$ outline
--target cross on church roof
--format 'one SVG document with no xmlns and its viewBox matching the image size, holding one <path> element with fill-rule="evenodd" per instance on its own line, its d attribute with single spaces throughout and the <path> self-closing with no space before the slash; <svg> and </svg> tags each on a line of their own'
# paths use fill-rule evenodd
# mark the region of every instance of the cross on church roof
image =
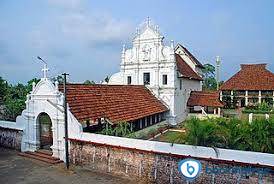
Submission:
<svg viewBox="0 0 274 184">
<path fill-rule="evenodd" d="M 150 24 L 150 17 L 148 15 L 147 20 L 147 26 L 151 25 Z"/>
<path fill-rule="evenodd" d="M 44 64 L 44 68 L 42 70 L 43 74 L 43 78 L 47 78 L 47 72 L 49 71 L 49 67 L 48 69 L 46 64 Z"/>
</svg>

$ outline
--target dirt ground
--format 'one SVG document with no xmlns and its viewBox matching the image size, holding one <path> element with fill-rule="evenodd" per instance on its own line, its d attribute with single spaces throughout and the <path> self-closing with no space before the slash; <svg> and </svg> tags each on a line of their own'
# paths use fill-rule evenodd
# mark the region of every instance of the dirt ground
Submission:
<svg viewBox="0 0 274 184">
<path fill-rule="evenodd" d="M 84 169 L 80 167 L 74 167 L 70 170 L 66 170 L 63 163 L 56 165 L 51 165 L 38 161 L 18 156 L 16 151 L 0 147 L 0 183 L 3 184 L 48 184 L 46 183 L 55 184 L 87 184 L 85 183 L 94 184 L 124 184 L 132 182 L 124 178 L 114 177 L 110 175 L 96 172 Z"/>
</svg>

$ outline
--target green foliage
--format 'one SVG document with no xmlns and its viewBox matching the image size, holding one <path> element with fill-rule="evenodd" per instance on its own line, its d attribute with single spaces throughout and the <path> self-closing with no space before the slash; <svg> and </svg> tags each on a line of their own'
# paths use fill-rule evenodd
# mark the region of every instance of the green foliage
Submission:
<svg viewBox="0 0 274 184">
<path fill-rule="evenodd" d="M 108 124 L 104 124 L 104 126 L 101 132 L 100 133 L 102 134 L 116 136 L 120 137 L 124 137 L 131 136 L 129 135 L 133 132 L 130 129 L 130 124 L 126 122 L 120 122 L 122 123 L 118 123 L 116 126 L 112 126 Z"/>
<path fill-rule="evenodd" d="M 245 113 L 252 113 L 259 114 L 274 113 L 273 108 L 273 106 L 264 101 L 263 102 L 258 104 L 255 106 L 250 107 L 246 107 L 243 111 Z"/>
<path fill-rule="evenodd" d="M 26 96 L 32 89 L 32 83 L 34 82 L 38 84 L 39 80 L 35 78 L 31 80 L 25 85 L 19 83 L 15 85 L 9 85 L 5 82 L 3 85 L 3 81 L 4 81 L 0 76 L 1 93 L 2 97 L 1 98 L 1 103 L 2 103 L 4 107 L 4 111 L 2 115 L 2 116 L 5 120 L 9 120 L 14 121 L 18 115 L 20 115 L 22 111 L 25 107 Z"/>
<path fill-rule="evenodd" d="M 106 76 L 104 80 L 107 84 L 108 83 L 110 78 L 108 77 L 110 76 Z"/>
<path fill-rule="evenodd" d="M 185 136 L 183 132 L 168 131 L 166 132 L 155 139 L 155 140 L 163 142 L 166 142 L 180 144 L 185 144 L 184 136 L 185 138 Z"/>
<path fill-rule="evenodd" d="M 5 81 L 1 76 L 0 78 L 0 104 L 1 106 L 4 102 L 4 97 L 7 93 L 8 84 L 7 81 Z"/>
<path fill-rule="evenodd" d="M 215 67 L 213 65 L 209 64 L 205 64 L 204 67 L 204 69 L 202 69 L 203 81 L 204 79 L 203 84 L 203 89 L 208 90 L 216 90 L 217 86 L 217 83 L 215 77 Z"/>
<path fill-rule="evenodd" d="M 59 75 L 56 77 L 51 78 L 51 81 L 56 82 L 54 81 L 58 81 L 59 84 L 63 84 L 64 80 L 63 76 L 61 75 Z"/>
<path fill-rule="evenodd" d="M 86 84 L 95 84 L 95 82 L 93 81 L 87 80 L 83 83 Z"/>
<path fill-rule="evenodd" d="M 274 117 L 268 120 L 264 119 L 258 119 L 254 121 L 250 124 L 248 122 L 235 119 L 229 119 L 220 118 L 216 119 L 204 119 L 206 120 L 192 119 L 188 120 L 185 125 L 186 133 L 184 139 L 187 144 L 214 147 L 234 149 L 263 152 L 274 153 Z"/>
<path fill-rule="evenodd" d="M 263 101 L 263 102 L 258 105 L 258 110 L 263 111 L 267 111 L 271 110 L 271 108 L 269 104 Z"/>
</svg>

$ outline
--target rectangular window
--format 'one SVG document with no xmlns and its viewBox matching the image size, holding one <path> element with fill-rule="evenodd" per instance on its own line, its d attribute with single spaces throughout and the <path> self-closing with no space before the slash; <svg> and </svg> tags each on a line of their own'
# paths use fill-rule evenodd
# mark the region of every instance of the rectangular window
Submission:
<svg viewBox="0 0 274 184">
<path fill-rule="evenodd" d="M 179 83 L 179 87 L 181 91 L 182 89 L 182 80 L 180 78 Z"/>
<path fill-rule="evenodd" d="M 150 73 L 144 73 L 143 80 L 144 81 L 144 85 L 149 85 L 150 83 Z"/>
<path fill-rule="evenodd" d="M 162 81 L 163 85 L 167 85 L 167 75 L 163 75 L 162 77 Z"/>
<path fill-rule="evenodd" d="M 132 80 L 131 76 L 128 76 L 127 79 L 127 83 L 129 86 L 132 82 Z"/>
</svg>

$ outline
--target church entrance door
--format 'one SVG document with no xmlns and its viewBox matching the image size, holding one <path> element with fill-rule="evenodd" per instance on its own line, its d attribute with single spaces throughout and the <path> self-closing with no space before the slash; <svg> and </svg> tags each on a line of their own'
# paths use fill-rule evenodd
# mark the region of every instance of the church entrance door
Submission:
<svg viewBox="0 0 274 184">
<path fill-rule="evenodd" d="M 42 113 L 38 116 L 39 128 L 40 146 L 41 149 L 49 149 L 49 151 L 53 143 L 52 128 L 52 123 L 50 118 L 48 114 L 44 113 Z"/>
</svg>

